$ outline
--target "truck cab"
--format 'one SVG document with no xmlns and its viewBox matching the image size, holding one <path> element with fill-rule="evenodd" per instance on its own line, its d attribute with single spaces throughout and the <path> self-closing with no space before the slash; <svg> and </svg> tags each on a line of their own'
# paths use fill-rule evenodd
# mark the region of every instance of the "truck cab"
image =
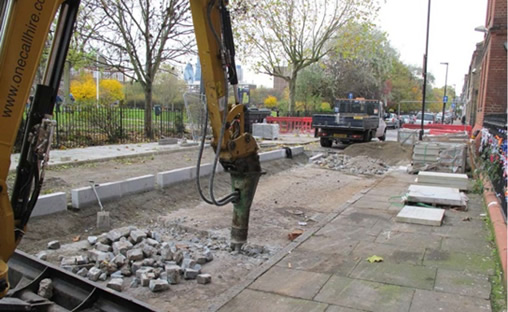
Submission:
<svg viewBox="0 0 508 312">
<path fill-rule="evenodd" d="M 361 98 L 355 99 L 339 99 L 335 101 L 332 109 L 335 112 L 328 114 L 314 114 L 312 117 L 312 127 L 315 128 L 315 137 L 319 137 L 321 146 L 326 147 L 331 147 L 334 142 L 348 143 L 361 142 L 369 142 L 374 136 L 381 140 L 385 140 L 386 124 L 383 119 L 384 109 L 383 102 L 376 100 L 369 100 Z"/>
</svg>

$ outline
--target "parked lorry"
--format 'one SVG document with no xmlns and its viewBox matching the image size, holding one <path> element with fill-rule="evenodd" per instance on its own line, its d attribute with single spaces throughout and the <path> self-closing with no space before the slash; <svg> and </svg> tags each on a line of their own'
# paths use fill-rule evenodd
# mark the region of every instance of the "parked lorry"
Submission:
<svg viewBox="0 0 508 312">
<path fill-rule="evenodd" d="M 356 99 L 339 99 L 335 101 L 332 108 L 334 112 L 329 114 L 314 114 L 312 117 L 312 126 L 315 130 L 315 137 L 320 137 L 320 143 L 322 147 L 331 147 L 334 142 L 348 143 L 359 142 L 368 142 L 375 137 L 384 142 L 386 131 L 386 124 L 383 119 L 384 113 L 383 102 L 376 100 L 369 100 L 361 98 Z"/>
</svg>

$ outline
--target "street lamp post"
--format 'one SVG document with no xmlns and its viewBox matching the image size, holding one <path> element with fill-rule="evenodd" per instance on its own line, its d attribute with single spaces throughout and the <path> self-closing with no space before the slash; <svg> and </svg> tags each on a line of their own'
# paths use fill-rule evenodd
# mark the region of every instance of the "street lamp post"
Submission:
<svg viewBox="0 0 508 312">
<path fill-rule="evenodd" d="M 446 94 L 447 90 L 447 83 L 448 69 L 449 63 L 447 62 L 442 62 L 439 64 L 444 65 L 446 65 L 446 70 L 445 83 L 443 100 L 442 117 L 441 124 L 444 124 L 445 112 L 445 107 L 447 102 L 447 98 Z"/>
<path fill-rule="evenodd" d="M 423 79 L 424 77 L 422 94 L 422 106 L 421 129 L 419 135 L 419 140 L 422 141 L 423 139 L 424 130 L 425 108 L 426 89 L 427 77 L 427 70 L 428 52 L 429 32 L 430 20 L 431 4 L 431 0 L 428 0 L 428 13 L 427 20 L 426 41 L 426 45 L 424 57 L 423 68 Z"/>
</svg>

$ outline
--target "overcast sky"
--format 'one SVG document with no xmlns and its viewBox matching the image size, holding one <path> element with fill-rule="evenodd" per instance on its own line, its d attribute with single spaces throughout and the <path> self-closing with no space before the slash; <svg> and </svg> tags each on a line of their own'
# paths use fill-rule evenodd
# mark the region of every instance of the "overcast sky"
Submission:
<svg viewBox="0 0 508 312">
<path fill-rule="evenodd" d="M 464 75 L 468 72 L 471 57 L 477 42 L 483 41 L 484 33 L 474 31 L 474 27 L 485 25 L 487 0 L 433 0 L 431 4 L 431 11 L 428 58 L 428 71 L 436 77 L 434 87 L 441 87 L 445 85 L 446 66 L 439 63 L 448 61 L 448 86 L 455 85 L 458 94 L 460 94 L 464 79 Z M 401 60 L 409 65 L 423 66 L 423 55 L 425 51 L 428 0 L 380 0 L 385 2 L 382 6 L 377 23 L 378 27 L 387 33 L 392 46 L 399 52 Z M 245 81 L 268 87 L 273 87 L 273 79 L 266 75 L 257 75 L 247 69 L 244 74 Z"/>
<path fill-rule="evenodd" d="M 431 8 L 428 59 L 428 70 L 436 77 L 435 87 L 445 86 L 446 66 L 439 63 L 448 61 L 448 85 L 456 85 L 457 92 L 460 93 L 476 43 L 483 40 L 484 34 L 473 30 L 474 28 L 485 24 L 487 0 L 432 0 Z M 388 33 L 388 37 L 393 47 L 397 49 L 403 62 L 412 65 L 423 66 L 423 57 L 425 50 L 425 39 L 426 33 L 428 0 L 387 0 L 382 7 L 379 17 L 378 24 L 380 28 Z"/>
</svg>

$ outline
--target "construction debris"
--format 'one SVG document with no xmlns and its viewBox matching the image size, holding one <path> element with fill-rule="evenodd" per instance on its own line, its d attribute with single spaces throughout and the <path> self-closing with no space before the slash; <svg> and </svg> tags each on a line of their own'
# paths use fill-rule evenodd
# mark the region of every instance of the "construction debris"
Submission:
<svg viewBox="0 0 508 312">
<path fill-rule="evenodd" d="M 210 239 L 208 244 L 201 244 L 199 238 L 189 242 L 173 241 L 163 241 L 159 232 L 143 230 L 131 226 L 111 230 L 98 236 L 91 236 L 86 239 L 90 247 L 86 255 L 62 256 L 59 264 L 65 269 L 87 278 L 92 281 L 108 281 L 107 287 L 121 292 L 124 278 L 135 276 L 130 284 L 132 288 L 140 285 L 148 288 L 153 292 L 159 292 L 169 289 L 169 284 L 178 284 L 183 279 L 195 279 L 201 274 L 202 266 L 214 259 L 210 248 L 218 248 Z M 256 255 L 265 252 L 264 247 L 245 245 L 243 250 L 245 254 Z M 204 285 L 208 283 L 212 276 L 204 275 L 201 279 Z"/>
<path fill-rule="evenodd" d="M 303 234 L 304 231 L 300 229 L 294 229 L 296 230 L 292 230 L 288 235 L 288 239 L 292 241 L 293 240 L 297 238 L 298 237 Z"/>
<path fill-rule="evenodd" d="M 44 278 L 46 279 L 42 279 L 39 284 L 38 295 L 42 297 L 47 299 L 51 299 L 52 296 L 53 298 L 53 283 L 51 279 L 49 278 Z"/>
<path fill-rule="evenodd" d="M 57 240 L 52 241 L 48 242 L 47 247 L 48 249 L 55 250 L 60 248 L 60 242 Z"/>
<path fill-rule="evenodd" d="M 318 165 L 322 168 L 330 169 L 352 174 L 373 175 L 381 175 L 388 171 L 389 166 L 385 165 L 382 161 L 376 160 L 366 156 L 362 156 L 352 157 L 346 155 L 340 154 L 332 154 L 327 157 L 318 159 L 313 163 Z"/>
<path fill-rule="evenodd" d="M 445 215 L 445 210 L 437 208 L 428 208 L 412 206 L 404 206 L 402 210 L 398 213 L 395 220 L 399 222 L 418 224 L 436 226 L 441 226 L 443 220 Z"/>
</svg>

